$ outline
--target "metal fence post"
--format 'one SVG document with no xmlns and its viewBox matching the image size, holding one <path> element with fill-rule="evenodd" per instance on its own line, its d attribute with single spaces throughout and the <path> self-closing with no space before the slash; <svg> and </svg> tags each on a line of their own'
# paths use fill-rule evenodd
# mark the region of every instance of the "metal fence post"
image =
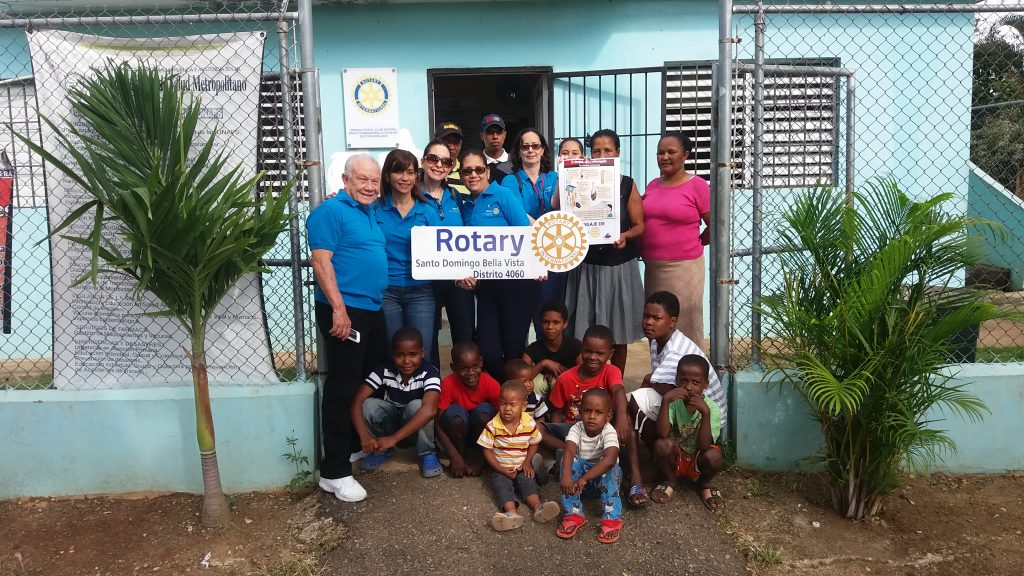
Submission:
<svg viewBox="0 0 1024 576">
<path fill-rule="evenodd" d="M 301 68 L 306 155 L 305 165 L 307 172 L 309 203 L 311 211 L 322 202 L 324 183 L 323 158 L 321 147 L 321 125 L 318 82 L 314 59 L 311 0 L 298 0 L 299 37 Z M 314 472 L 318 474 L 321 451 L 320 416 L 320 376 L 316 380 L 316 390 L 314 394 L 314 451 L 313 464 Z M 317 330 L 318 374 L 324 373 L 321 336 Z"/>
<path fill-rule="evenodd" d="M 718 131 L 717 145 L 716 188 L 712 197 L 712 259 L 711 272 L 715 314 L 712 320 L 711 343 L 711 355 L 712 363 L 723 379 L 729 371 L 730 337 L 729 333 L 730 261 L 729 244 L 732 162 L 732 44 L 735 40 L 730 36 L 732 29 L 732 0 L 719 0 L 719 50 L 718 63 L 719 77 L 717 101 Z M 730 431 L 734 429 L 735 417 L 730 413 L 727 419 L 730 423 Z M 729 402 L 729 412 L 733 411 L 734 402 Z"/>
<path fill-rule="evenodd" d="M 751 361 L 752 367 L 756 370 L 761 368 L 762 319 L 759 310 L 762 282 L 762 184 L 764 133 L 764 50 L 766 22 L 764 11 L 759 11 L 755 16 L 755 47 L 752 112 L 753 120 L 752 197 L 751 240 Z M 758 7 L 763 7 L 759 0 Z"/>
<path fill-rule="evenodd" d="M 306 380 L 305 356 L 304 305 L 302 261 L 303 257 L 301 253 L 298 191 L 293 189 L 290 195 L 289 208 L 292 214 L 289 232 L 295 341 L 295 367 L 297 380 Z M 294 140 L 295 134 L 293 120 L 292 78 L 288 42 L 290 23 L 282 19 L 277 22 L 277 30 L 280 55 L 282 116 L 285 149 L 286 171 L 289 180 L 296 175 L 296 165 Z"/>
</svg>

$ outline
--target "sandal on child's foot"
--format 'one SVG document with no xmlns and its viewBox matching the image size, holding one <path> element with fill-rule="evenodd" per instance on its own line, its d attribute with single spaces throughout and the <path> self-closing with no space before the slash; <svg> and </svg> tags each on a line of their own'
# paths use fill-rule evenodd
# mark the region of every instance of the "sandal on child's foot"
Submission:
<svg viewBox="0 0 1024 576">
<path fill-rule="evenodd" d="M 578 531 L 585 523 L 585 519 L 581 516 L 564 516 L 561 523 L 555 534 L 560 538 L 565 539 L 570 539 L 574 537 Z"/>
<path fill-rule="evenodd" d="M 706 508 L 714 512 L 718 511 L 724 507 L 724 500 L 719 489 L 706 486 L 699 489 L 699 493 L 703 503 Z M 707 494 L 705 497 L 705 490 Z"/>
<path fill-rule="evenodd" d="M 650 494 L 650 499 L 660 504 L 667 502 L 672 496 L 674 492 L 674 487 L 669 483 L 663 482 L 658 484 Z"/>
<path fill-rule="evenodd" d="M 602 520 L 598 541 L 602 543 L 608 544 L 616 542 L 619 538 L 621 534 L 622 522 L 621 520 Z"/>
<path fill-rule="evenodd" d="M 560 512 L 559 506 L 554 502 L 548 501 L 538 506 L 533 513 L 533 521 L 540 523 L 545 523 L 557 517 Z"/>
<path fill-rule="evenodd" d="M 641 484 L 635 484 L 630 487 L 628 494 L 628 501 L 634 508 L 641 508 L 646 506 L 649 502 L 649 498 L 645 487 Z"/>
<path fill-rule="evenodd" d="M 501 512 L 497 512 L 493 515 L 491 523 L 493 528 L 499 532 L 512 530 L 520 528 L 523 526 L 524 520 L 523 516 L 515 513 L 511 514 Z"/>
</svg>

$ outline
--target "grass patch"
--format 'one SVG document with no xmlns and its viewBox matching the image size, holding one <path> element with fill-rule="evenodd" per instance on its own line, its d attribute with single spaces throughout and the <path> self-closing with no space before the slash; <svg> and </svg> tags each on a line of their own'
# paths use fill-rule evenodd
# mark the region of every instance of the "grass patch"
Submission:
<svg viewBox="0 0 1024 576">
<path fill-rule="evenodd" d="M 41 390 L 53 388 L 53 373 L 46 373 L 10 378 L 3 378 L 0 382 L 0 389 L 25 390 Z"/>
<path fill-rule="evenodd" d="M 754 479 L 751 485 L 749 493 L 752 497 L 759 498 L 772 498 L 775 494 L 771 485 L 760 479 Z"/>
<path fill-rule="evenodd" d="M 1024 346 L 1012 347 L 982 347 L 978 346 L 976 355 L 979 362 L 999 363 L 1016 362 L 1024 362 Z"/>
<path fill-rule="evenodd" d="M 777 565 L 782 563 L 782 549 L 767 545 L 750 544 L 748 550 L 751 556 L 759 563 L 765 565 Z"/>
<path fill-rule="evenodd" d="M 319 576 L 324 574 L 326 567 L 315 554 L 310 554 L 301 556 L 292 556 L 281 559 L 272 564 L 260 568 L 256 574 L 259 576 Z"/>
</svg>

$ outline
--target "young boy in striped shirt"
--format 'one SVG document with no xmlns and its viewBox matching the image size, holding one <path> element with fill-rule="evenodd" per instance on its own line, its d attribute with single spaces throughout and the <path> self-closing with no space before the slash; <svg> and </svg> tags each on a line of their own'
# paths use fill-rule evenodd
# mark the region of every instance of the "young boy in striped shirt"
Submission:
<svg viewBox="0 0 1024 576">
<path fill-rule="evenodd" d="M 434 421 L 440 398 L 440 376 L 438 371 L 429 361 L 425 361 L 422 336 L 414 327 L 403 327 L 396 331 L 392 339 L 392 360 L 378 367 L 366 378 L 365 383 L 357 392 L 352 402 L 352 419 L 363 450 L 367 455 L 360 462 L 361 468 L 370 471 L 378 469 L 382 463 L 393 456 L 395 446 L 414 437 L 417 452 L 421 460 L 421 475 L 427 478 L 439 476 L 443 471 L 436 455 Z"/>
<path fill-rule="evenodd" d="M 524 518 L 517 510 L 521 497 L 530 508 L 534 521 L 541 523 L 548 522 L 559 515 L 559 506 L 552 501 L 542 502 L 539 496 L 533 465 L 533 459 L 537 452 L 541 438 L 537 422 L 525 411 L 528 395 L 526 385 L 520 380 L 509 380 L 502 385 L 498 413 L 485 427 L 477 442 L 483 449 L 485 460 L 492 469 L 490 481 L 501 511 L 492 516 L 492 527 L 499 532 L 523 527 Z"/>
</svg>

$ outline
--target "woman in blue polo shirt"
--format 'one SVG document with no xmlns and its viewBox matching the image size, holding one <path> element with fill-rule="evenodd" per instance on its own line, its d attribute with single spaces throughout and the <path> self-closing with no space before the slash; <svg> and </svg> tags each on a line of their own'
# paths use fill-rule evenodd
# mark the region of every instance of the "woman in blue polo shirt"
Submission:
<svg viewBox="0 0 1024 576">
<path fill-rule="evenodd" d="M 426 200 L 418 188 L 418 162 L 413 154 L 404 150 L 393 150 L 387 155 L 381 171 L 381 194 L 376 211 L 376 219 L 384 234 L 388 268 L 388 285 L 384 292 L 382 305 L 387 326 L 388 342 L 396 331 L 404 326 L 416 328 L 423 336 L 425 351 L 429 358 L 433 345 L 431 339 L 435 329 L 435 303 L 433 291 L 430 281 L 412 279 L 411 231 L 414 226 L 436 226 L 441 222 L 437 212 Z"/>
<path fill-rule="evenodd" d="M 449 186 L 447 179 L 455 163 L 445 142 L 435 139 L 428 143 L 423 152 L 423 167 L 420 182 L 420 189 L 427 203 L 436 213 L 440 226 L 463 226 L 459 193 Z M 435 366 L 440 367 L 438 336 L 441 324 L 441 311 L 443 307 L 446 311 L 453 345 L 460 342 L 472 342 L 474 334 L 475 314 L 475 305 L 473 293 L 458 288 L 452 280 L 434 280 L 432 284 L 435 303 L 433 334 L 423 334 L 425 340 L 431 340 L 431 355 L 427 356 Z"/>
<path fill-rule="evenodd" d="M 484 369 L 500 381 L 504 375 L 504 363 L 508 360 L 521 357 L 525 349 L 530 323 L 541 283 L 532 279 L 507 279 L 479 280 L 468 278 L 458 282 L 465 289 L 475 289 L 477 305 L 477 341 L 484 359 Z M 476 150 L 465 150 L 460 156 L 460 175 L 471 195 L 463 201 L 463 222 L 469 226 L 529 226 L 531 221 L 514 191 L 489 181 L 489 170 L 483 153 Z"/>
<path fill-rule="evenodd" d="M 510 159 L 515 172 L 502 180 L 501 184 L 518 192 L 527 213 L 534 221 L 553 209 L 552 203 L 558 192 L 558 175 L 553 169 L 552 153 L 544 137 L 534 128 L 525 128 L 518 133 L 511 148 Z M 532 314 L 536 333 L 541 334 L 540 309 L 544 303 L 552 300 L 563 301 L 565 293 L 565 273 L 550 273 L 547 280 L 542 283 L 536 307 Z"/>
</svg>

